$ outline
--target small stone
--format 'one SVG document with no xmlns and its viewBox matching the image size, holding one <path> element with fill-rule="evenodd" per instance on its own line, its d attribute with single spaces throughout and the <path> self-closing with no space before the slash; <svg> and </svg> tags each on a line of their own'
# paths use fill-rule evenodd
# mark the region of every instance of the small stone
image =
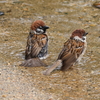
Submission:
<svg viewBox="0 0 100 100">
<path fill-rule="evenodd" d="M 28 11 L 28 8 L 25 8 L 22 10 L 27 11 Z"/>
<path fill-rule="evenodd" d="M 6 97 L 6 95 L 2 95 L 2 97 Z"/>
<path fill-rule="evenodd" d="M 9 62 L 6 64 L 11 65 Z"/>
<path fill-rule="evenodd" d="M 6 11 L 7 13 L 11 12 L 11 9 L 10 9 Z"/>
<path fill-rule="evenodd" d="M 8 41 L 8 39 L 6 39 L 3 41 Z"/>
<path fill-rule="evenodd" d="M 0 11 L 0 16 L 5 15 L 3 14 L 5 13 Z"/>
<path fill-rule="evenodd" d="M 50 98 L 49 100 L 54 100 Z"/>
<path fill-rule="evenodd" d="M 90 24 L 90 26 L 96 26 L 96 24 Z"/>
<path fill-rule="evenodd" d="M 68 14 L 66 11 L 64 14 Z"/>
</svg>

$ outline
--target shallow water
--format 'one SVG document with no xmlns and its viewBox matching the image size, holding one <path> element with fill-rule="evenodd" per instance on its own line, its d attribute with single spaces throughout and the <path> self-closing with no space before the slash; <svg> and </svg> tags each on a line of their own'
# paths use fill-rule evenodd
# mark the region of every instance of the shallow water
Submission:
<svg viewBox="0 0 100 100">
<path fill-rule="evenodd" d="M 19 0 L 1 0 L 0 3 L 0 10 L 4 12 L 6 14 L 0 17 L 0 73 L 0 99 L 3 100 L 100 100 L 100 44 L 100 9 L 95 8 L 91 5 L 96 1 L 94 0 L 55 0 Z M 58 70 L 54 71 L 50 76 L 45 76 L 41 73 L 47 68 L 43 67 L 37 67 L 33 68 L 33 67 L 30 68 L 18 66 L 24 59 L 24 51 L 25 49 L 27 36 L 30 29 L 31 22 L 39 19 L 44 20 L 46 24 L 46 25 L 50 26 L 50 28 L 47 32 L 47 33 L 49 37 L 49 54 L 48 58 L 44 61 L 49 65 L 51 65 L 56 59 L 59 53 L 63 46 L 63 43 L 69 38 L 71 33 L 76 29 L 85 29 L 85 31 L 89 33 L 87 37 L 87 39 L 88 45 L 87 50 L 81 62 L 81 64 L 77 65 L 72 69 L 70 69 L 66 72 L 62 72 Z"/>
</svg>

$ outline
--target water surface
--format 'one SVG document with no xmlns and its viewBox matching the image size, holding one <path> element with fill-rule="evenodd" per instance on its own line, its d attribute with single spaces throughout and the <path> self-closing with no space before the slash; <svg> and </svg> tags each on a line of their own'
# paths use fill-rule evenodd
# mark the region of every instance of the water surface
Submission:
<svg viewBox="0 0 100 100">
<path fill-rule="evenodd" d="M 0 99 L 3 100 L 100 100 L 100 44 L 100 9 L 95 8 L 91 5 L 96 1 L 94 0 L 39 0 L 1 0 L 0 3 L 0 10 L 4 12 L 6 14 L 0 17 L 0 73 Z M 87 37 L 87 39 L 88 45 L 87 50 L 81 62 L 81 64 L 77 65 L 65 72 L 62 72 L 58 70 L 54 71 L 50 76 L 45 76 L 42 74 L 46 67 L 37 67 L 33 68 L 33 67 L 30 68 L 18 66 L 24 59 L 24 52 L 26 44 L 27 37 L 29 32 L 32 21 L 38 20 L 39 19 L 45 21 L 46 25 L 47 25 L 51 28 L 47 31 L 47 33 L 49 37 L 49 52 L 48 50 L 49 55 L 47 59 L 43 60 L 49 65 L 52 65 L 53 63 L 56 59 L 59 53 L 59 52 L 62 48 L 65 41 L 69 38 L 71 33 L 76 29 L 83 29 L 87 32 L 89 33 Z"/>
</svg>

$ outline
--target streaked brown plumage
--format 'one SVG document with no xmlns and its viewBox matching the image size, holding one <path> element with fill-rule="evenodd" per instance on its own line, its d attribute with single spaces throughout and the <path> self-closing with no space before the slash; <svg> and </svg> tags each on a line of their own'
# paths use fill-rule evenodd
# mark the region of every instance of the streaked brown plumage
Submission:
<svg viewBox="0 0 100 100">
<path fill-rule="evenodd" d="M 86 45 L 86 37 L 84 37 L 88 34 L 83 30 L 75 30 L 72 34 L 70 38 L 70 39 L 67 40 L 64 44 L 64 46 L 58 57 L 57 61 L 50 67 L 44 72 L 44 75 L 49 75 L 56 67 L 61 66 L 61 70 L 64 71 L 66 70 L 74 64 L 75 62 L 80 61 L 80 60 L 83 55 L 85 51 L 87 43 Z"/>
<path fill-rule="evenodd" d="M 74 62 L 76 62 L 77 58 L 81 55 L 84 49 L 84 42 L 80 41 L 77 41 L 73 39 L 74 40 L 70 39 L 68 41 L 64 43 L 64 47 L 60 54 L 59 55 L 58 59 L 62 59 L 63 66 L 62 64 L 61 70 L 63 70 L 63 71 L 68 69 L 71 65 L 73 65 Z"/>
<path fill-rule="evenodd" d="M 31 26 L 31 30 L 28 37 L 27 42 L 27 44 L 25 54 L 25 59 L 26 59 L 24 63 L 21 64 L 21 66 L 25 66 L 29 67 L 29 66 L 33 67 L 38 66 L 44 66 L 45 64 L 38 58 L 45 57 L 47 55 L 48 41 L 48 36 L 44 33 L 46 33 L 46 29 L 50 28 L 49 27 L 44 25 L 46 24 L 42 21 L 40 20 L 36 20 L 38 21 L 33 22 Z"/>
<path fill-rule="evenodd" d="M 32 34 L 32 37 L 31 34 L 28 36 L 27 46 L 26 46 L 25 59 L 27 60 L 27 59 L 30 59 L 30 58 L 43 57 L 43 56 L 46 56 L 47 53 L 47 43 L 48 43 L 48 38 L 46 34 L 38 34 L 38 35 L 37 34 Z M 43 50 L 43 48 L 46 50 Z M 45 46 L 46 48 L 44 48 Z M 31 37 L 30 36 L 31 36 Z M 41 54 L 42 53 L 42 54 Z"/>
</svg>

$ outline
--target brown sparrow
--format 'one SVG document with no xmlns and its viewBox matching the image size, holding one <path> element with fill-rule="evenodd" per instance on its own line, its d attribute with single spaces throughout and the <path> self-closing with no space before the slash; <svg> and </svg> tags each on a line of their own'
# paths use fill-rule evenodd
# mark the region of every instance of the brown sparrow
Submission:
<svg viewBox="0 0 100 100">
<path fill-rule="evenodd" d="M 46 33 L 46 31 L 49 27 L 45 25 L 45 24 L 42 20 L 38 20 L 34 22 L 33 22 L 31 26 L 31 29 L 28 36 L 26 49 L 25 54 L 25 62 L 21 64 L 21 66 L 25 66 L 30 67 L 28 66 L 33 67 L 38 66 L 42 66 L 46 65 L 40 60 L 41 57 L 45 57 L 47 55 L 48 43 L 48 36 L 44 33 Z"/>
<path fill-rule="evenodd" d="M 84 30 L 78 29 L 80 30 L 75 30 L 72 34 L 70 38 L 70 39 L 67 40 L 64 44 L 64 46 L 58 57 L 57 61 L 42 74 L 47 75 L 49 75 L 56 67 L 60 66 L 62 71 L 64 71 L 68 69 L 70 67 L 77 62 L 81 62 L 80 61 L 82 57 L 85 52 L 87 46 L 86 37 L 86 35 L 89 34 L 84 31 Z"/>
</svg>

